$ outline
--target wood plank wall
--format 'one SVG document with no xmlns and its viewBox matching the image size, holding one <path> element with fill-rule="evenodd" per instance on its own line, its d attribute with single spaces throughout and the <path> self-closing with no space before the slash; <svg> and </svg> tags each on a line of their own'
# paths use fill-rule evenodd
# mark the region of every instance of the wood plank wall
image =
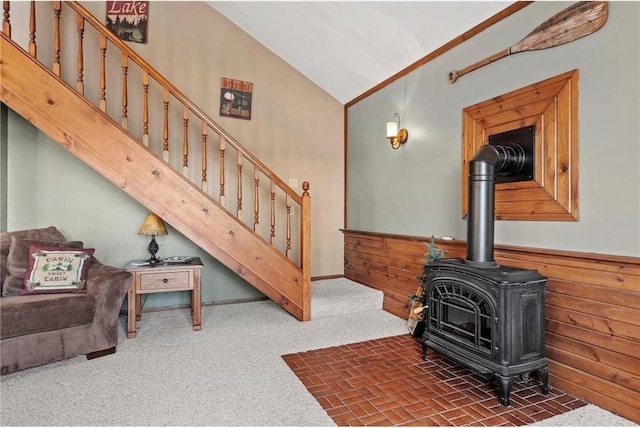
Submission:
<svg viewBox="0 0 640 428">
<path fill-rule="evenodd" d="M 496 245 L 493 257 L 500 265 L 534 269 L 548 278 L 545 301 L 546 343 L 550 386 L 583 398 L 587 401 L 640 424 L 640 258 Z M 344 271 L 345 277 L 384 292 L 384 309 L 406 319 L 409 314 L 405 304 L 409 295 L 415 292 L 418 287 L 417 275 L 421 275 L 428 237 L 397 235 L 349 230 L 343 230 L 345 261 Z M 466 241 L 445 241 L 436 239 L 437 245 L 445 250 L 445 257 L 466 257 Z"/>
</svg>

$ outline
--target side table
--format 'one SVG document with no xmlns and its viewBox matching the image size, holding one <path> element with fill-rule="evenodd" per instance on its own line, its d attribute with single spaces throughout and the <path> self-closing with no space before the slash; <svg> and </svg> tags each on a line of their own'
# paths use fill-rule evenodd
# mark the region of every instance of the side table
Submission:
<svg viewBox="0 0 640 428">
<path fill-rule="evenodd" d="M 201 276 L 203 265 L 199 257 L 194 259 L 185 263 L 159 263 L 154 265 L 138 266 L 129 263 L 124 269 L 131 272 L 134 277 L 128 293 L 128 305 L 127 338 L 136 338 L 136 322 L 141 319 L 141 295 L 143 294 L 192 290 L 191 307 L 193 319 L 193 331 L 201 331 Z"/>
</svg>

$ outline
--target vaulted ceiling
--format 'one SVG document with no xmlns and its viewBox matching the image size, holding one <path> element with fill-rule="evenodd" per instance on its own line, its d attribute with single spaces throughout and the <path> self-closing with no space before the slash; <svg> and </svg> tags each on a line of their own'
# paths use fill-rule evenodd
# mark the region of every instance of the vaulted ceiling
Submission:
<svg viewBox="0 0 640 428">
<path fill-rule="evenodd" d="M 208 1 L 207 3 L 339 101 L 345 104 L 485 20 L 509 6 L 513 2 L 503 1 Z"/>
</svg>

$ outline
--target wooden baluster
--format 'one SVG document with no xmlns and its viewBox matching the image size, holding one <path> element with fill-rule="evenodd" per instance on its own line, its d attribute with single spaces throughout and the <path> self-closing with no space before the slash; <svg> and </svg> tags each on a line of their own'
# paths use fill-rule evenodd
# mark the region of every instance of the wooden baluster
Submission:
<svg viewBox="0 0 640 428">
<path fill-rule="evenodd" d="M 186 176 L 188 175 L 188 124 L 189 118 L 188 120 L 189 110 L 185 104 L 183 107 L 183 175 Z"/>
<path fill-rule="evenodd" d="M 101 110 L 106 113 L 106 52 L 107 40 L 105 35 L 100 34 L 100 51 L 101 55 L 100 76 L 100 97 L 99 106 Z"/>
<path fill-rule="evenodd" d="M 220 135 L 219 144 L 219 153 L 220 173 L 220 177 L 219 202 L 221 206 L 225 207 L 225 140 L 224 136 Z"/>
<path fill-rule="evenodd" d="M 2 30 L 7 36 L 7 37 L 11 38 L 11 34 L 10 13 L 10 1 L 4 1 L 3 4 L 3 11 L 4 9 L 3 16 L 3 23 Z"/>
<path fill-rule="evenodd" d="M 35 58 L 37 58 L 36 33 L 36 12 L 35 8 L 36 2 L 31 0 L 30 9 L 30 13 L 29 36 L 29 54 Z"/>
<path fill-rule="evenodd" d="M 291 259 L 291 203 L 292 197 L 287 193 L 286 200 L 286 220 L 287 218 L 286 225 L 286 256 Z"/>
<path fill-rule="evenodd" d="M 54 9 L 54 45 L 53 68 L 53 72 L 56 76 L 61 77 L 60 58 L 60 23 L 61 1 L 53 1 Z"/>
<path fill-rule="evenodd" d="M 237 173 L 238 177 L 237 179 L 238 183 L 237 188 L 237 215 L 238 219 L 242 219 L 242 169 L 243 157 L 239 150 L 237 153 Z"/>
<path fill-rule="evenodd" d="M 147 70 L 143 70 L 143 135 L 142 139 L 145 146 L 149 147 L 149 137 L 148 114 L 148 102 L 149 80 L 149 74 Z"/>
<path fill-rule="evenodd" d="M 259 178 L 260 172 L 257 166 L 254 164 L 254 231 L 259 233 Z"/>
<path fill-rule="evenodd" d="M 165 162 L 169 162 L 169 128 L 168 121 L 169 99 L 169 92 L 165 87 L 163 98 L 164 109 L 163 138 L 163 158 Z"/>
<path fill-rule="evenodd" d="M 203 119 L 202 124 L 202 171 L 201 186 L 201 190 L 205 192 L 207 191 L 207 137 L 208 127 L 205 121 Z"/>
<path fill-rule="evenodd" d="M 270 221 L 271 225 L 270 244 L 274 246 L 275 240 L 275 203 L 276 189 L 274 179 L 270 179 L 270 189 L 271 211 L 271 216 Z"/>
<path fill-rule="evenodd" d="M 83 15 L 77 14 L 77 25 L 78 41 L 77 64 L 77 91 L 82 95 L 84 95 L 83 68 L 83 48 L 84 26 L 84 20 Z"/>
<path fill-rule="evenodd" d="M 122 66 L 122 115 L 121 124 L 124 129 L 127 129 L 128 123 L 127 111 L 128 101 L 128 76 L 127 78 L 128 70 L 128 57 L 126 53 L 122 51 L 122 58 L 121 56 Z"/>
</svg>

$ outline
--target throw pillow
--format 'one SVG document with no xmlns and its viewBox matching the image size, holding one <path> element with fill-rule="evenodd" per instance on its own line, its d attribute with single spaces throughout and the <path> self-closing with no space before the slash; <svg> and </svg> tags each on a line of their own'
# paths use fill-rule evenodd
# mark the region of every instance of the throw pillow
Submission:
<svg viewBox="0 0 640 428">
<path fill-rule="evenodd" d="M 86 281 L 88 269 L 95 249 L 91 248 L 85 249 L 31 245 L 29 249 L 29 267 L 25 275 L 25 288 L 19 293 L 22 295 L 52 293 L 86 293 Z"/>
<path fill-rule="evenodd" d="M 17 236 L 11 236 L 11 241 L 7 258 L 7 265 L 8 275 L 6 276 L 2 285 L 2 296 L 19 295 L 24 286 L 24 277 L 29 265 L 29 246 L 34 245 L 80 248 L 84 247 L 82 241 L 73 241 L 63 242 L 47 240 L 32 239 L 28 239 Z"/>
<path fill-rule="evenodd" d="M 15 236 L 25 239 L 34 239 L 52 241 L 58 242 L 67 240 L 66 239 L 63 234 L 54 226 L 48 226 L 50 227 L 31 229 L 19 230 L 11 232 L 0 232 L 0 284 L 3 284 L 5 279 L 8 274 L 7 266 L 7 258 L 9 251 L 12 237 Z M 23 278 L 21 277 L 19 282 L 23 282 Z M 11 293 L 7 294 L 3 293 L 3 296 L 7 295 L 11 295 Z M 13 294 L 18 294 L 19 290 L 18 291 Z"/>
</svg>

